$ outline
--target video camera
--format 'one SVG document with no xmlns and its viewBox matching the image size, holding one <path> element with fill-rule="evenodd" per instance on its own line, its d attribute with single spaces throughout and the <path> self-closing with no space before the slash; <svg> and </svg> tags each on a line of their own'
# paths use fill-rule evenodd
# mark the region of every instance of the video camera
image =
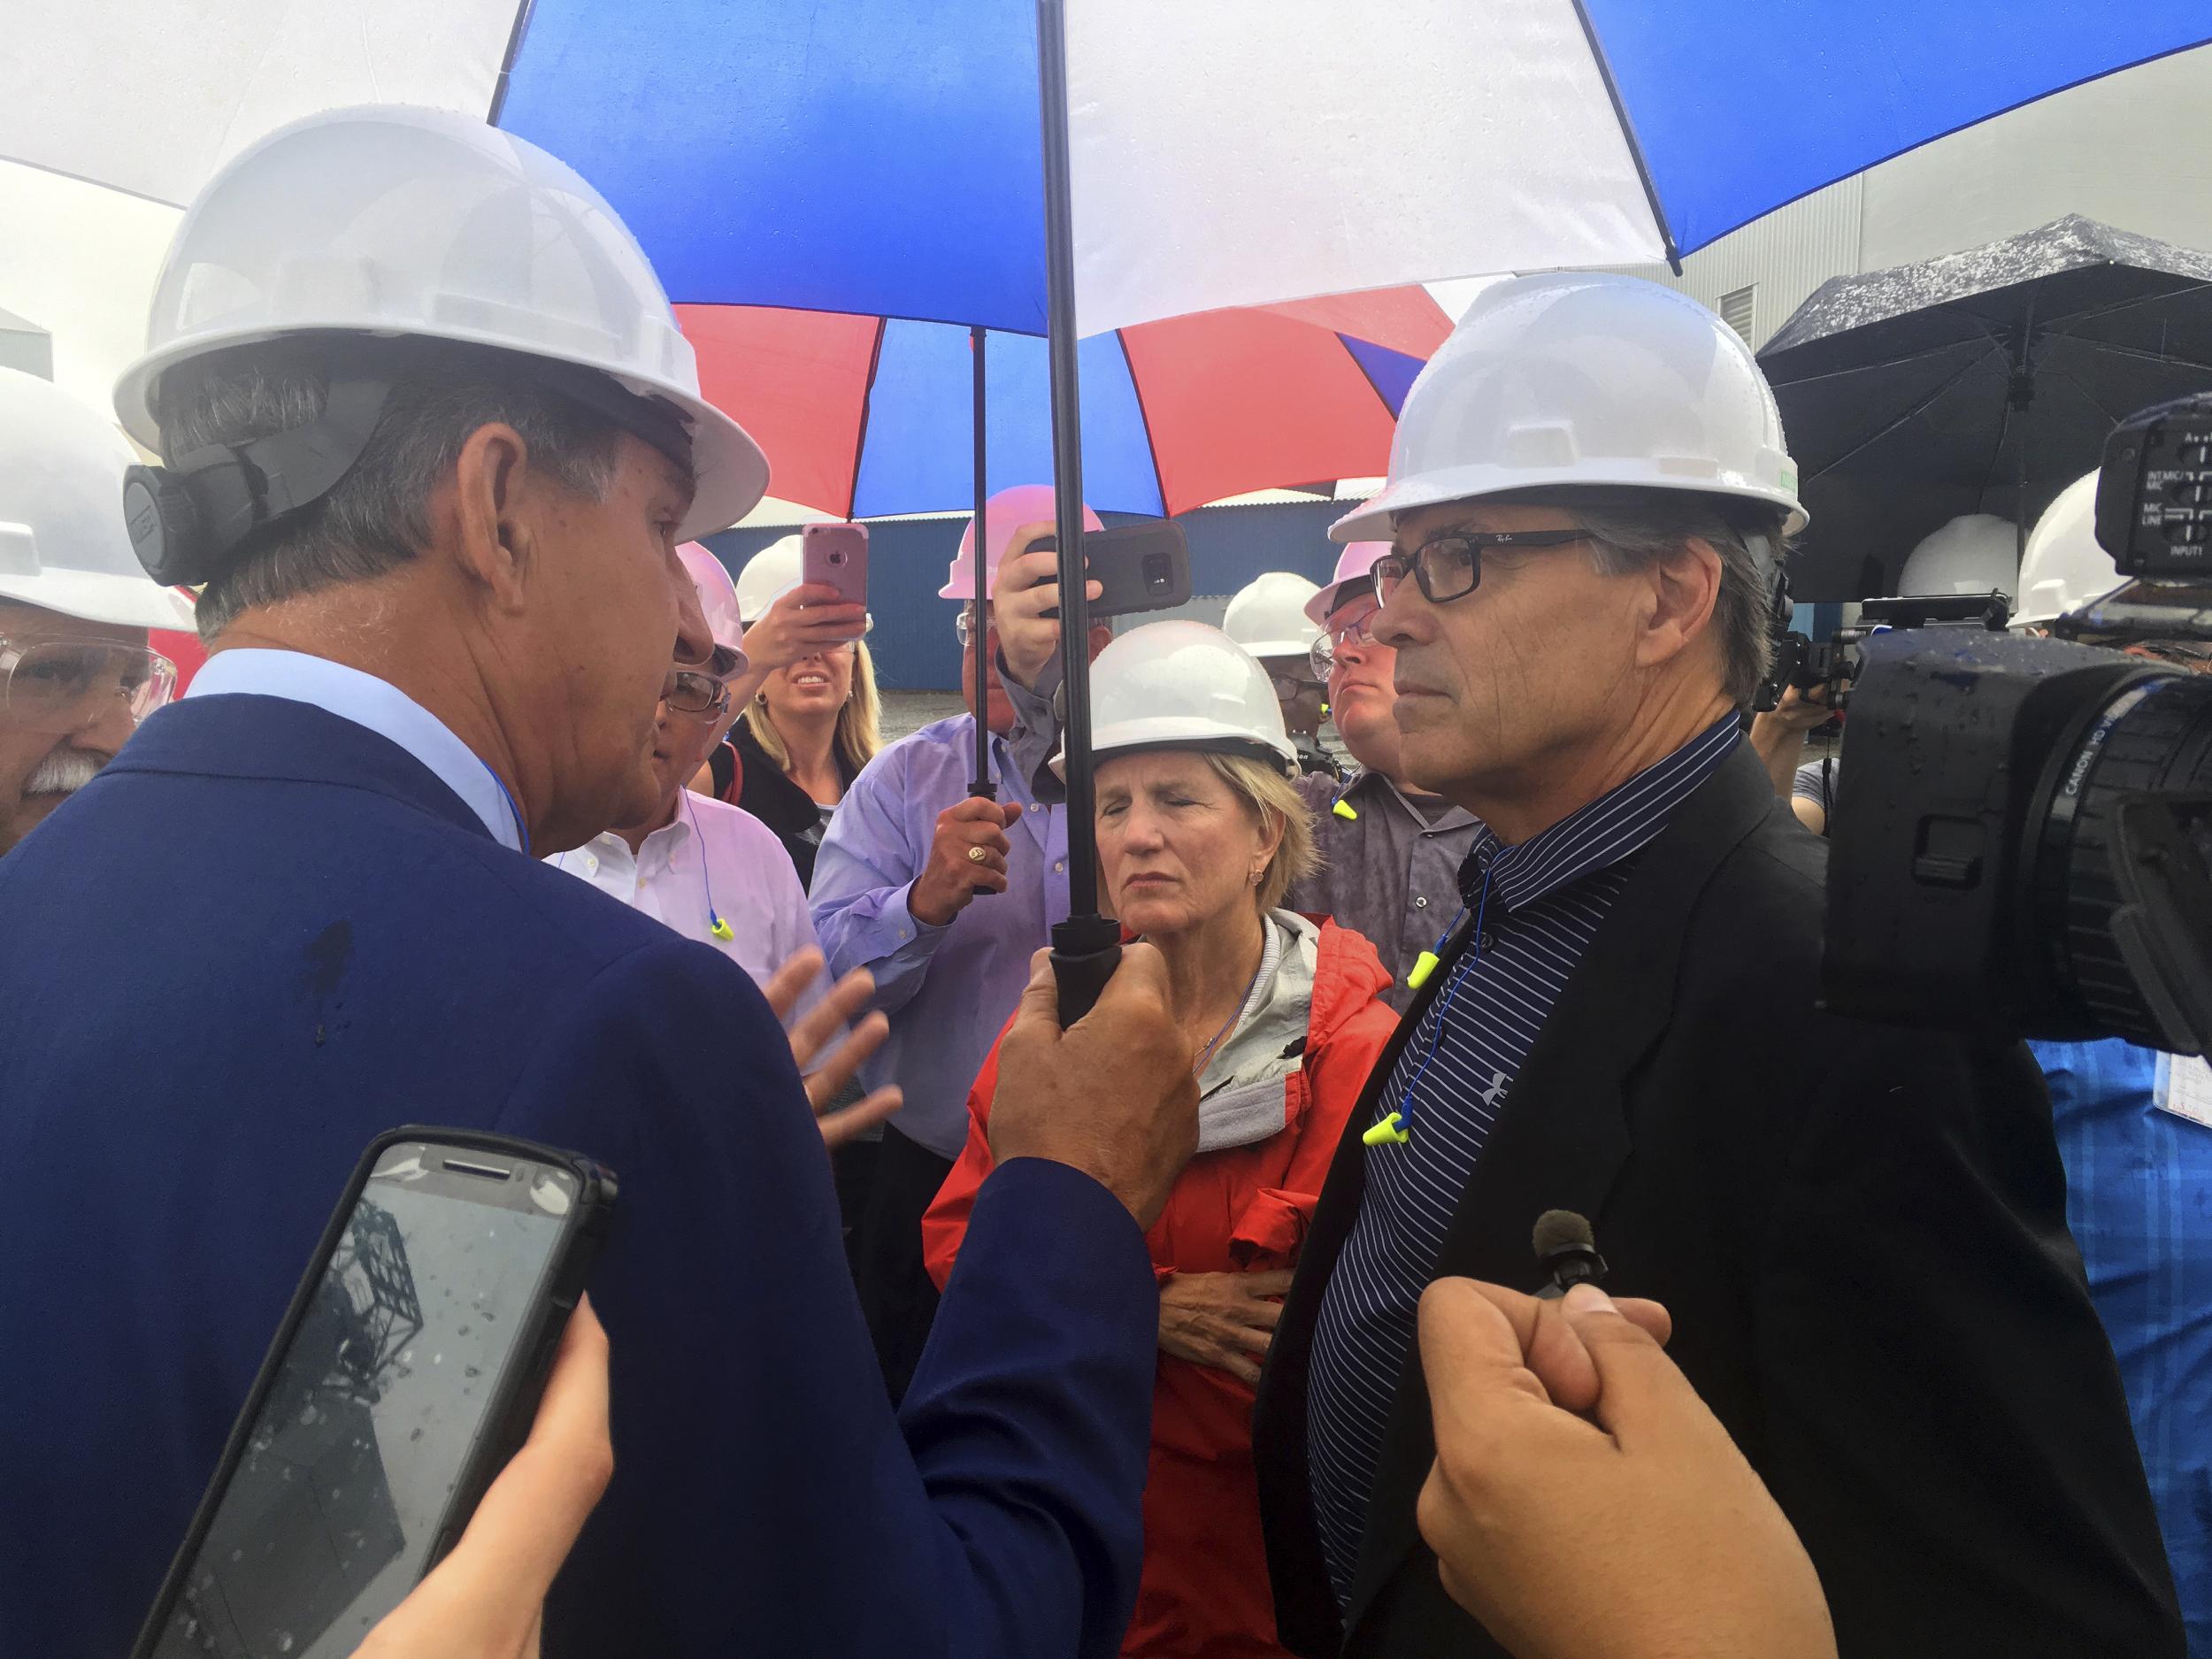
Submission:
<svg viewBox="0 0 2212 1659">
<path fill-rule="evenodd" d="M 2159 406 L 2129 419 L 2108 441 L 2096 498 L 2096 537 L 2130 581 L 2055 623 L 2050 640 L 1932 626 L 1902 626 L 1860 639 L 1847 767 L 1840 770 L 1832 822 L 1824 985 L 1828 1007 L 1854 1018 L 2062 1040 L 2116 1036 L 2180 1054 L 2212 1051 L 2212 678 L 2161 660 L 2078 642 L 2212 641 L 2212 395 Z"/>
<path fill-rule="evenodd" d="M 1839 714 L 1848 707 L 1850 686 L 1860 672 L 1862 642 L 1872 634 L 1893 630 L 1941 626 L 1978 627 L 1991 633 L 2004 633 L 2011 614 L 2010 600 L 2001 592 L 1975 595 L 1902 595 L 1866 600 L 1860 604 L 1857 622 L 1836 631 L 1827 641 L 1816 642 L 1801 633 L 1782 630 L 1775 638 L 1771 667 L 1754 708 L 1760 712 L 1778 706 L 1784 688 L 1793 686 L 1804 694 L 1824 689 L 1823 705 Z"/>
</svg>

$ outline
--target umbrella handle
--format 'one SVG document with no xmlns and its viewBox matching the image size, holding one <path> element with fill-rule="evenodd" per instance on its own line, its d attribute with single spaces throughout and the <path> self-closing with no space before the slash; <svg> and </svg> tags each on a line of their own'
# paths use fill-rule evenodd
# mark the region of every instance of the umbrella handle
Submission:
<svg viewBox="0 0 2212 1659">
<path fill-rule="evenodd" d="M 1120 963 L 1119 924 L 1094 914 L 1071 918 L 1053 926 L 1051 959 L 1056 981 L 1058 1018 L 1063 1031 L 1089 1012 Z"/>
</svg>

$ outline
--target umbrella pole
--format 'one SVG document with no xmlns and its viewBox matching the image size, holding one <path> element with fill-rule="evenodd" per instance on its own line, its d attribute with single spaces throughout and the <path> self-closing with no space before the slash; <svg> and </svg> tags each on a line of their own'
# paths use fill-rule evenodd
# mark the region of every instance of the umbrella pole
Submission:
<svg viewBox="0 0 2212 1659">
<path fill-rule="evenodd" d="M 981 326 L 972 327 L 974 528 L 972 540 L 971 597 L 972 701 L 975 731 L 974 764 L 970 795 L 995 801 L 995 787 L 989 770 L 988 668 L 986 652 L 988 612 L 986 541 L 987 471 L 986 433 L 987 421 L 986 332 Z"/>
<path fill-rule="evenodd" d="M 1083 499 L 1069 151 L 1064 0 L 1035 0 L 1047 261 L 1048 342 L 1061 625 L 1070 915 L 1051 930 L 1060 1023 L 1066 1027 L 1090 1010 L 1119 959 L 1119 927 L 1099 915 L 1088 669 L 1088 598 L 1083 549 Z"/>
</svg>

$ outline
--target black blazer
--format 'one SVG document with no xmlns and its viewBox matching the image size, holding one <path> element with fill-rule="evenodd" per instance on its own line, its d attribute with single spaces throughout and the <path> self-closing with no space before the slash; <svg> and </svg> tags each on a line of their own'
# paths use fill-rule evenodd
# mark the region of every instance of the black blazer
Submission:
<svg viewBox="0 0 2212 1659">
<path fill-rule="evenodd" d="M 734 752 L 741 768 L 739 797 L 733 803 L 766 824 L 778 835 L 792 860 L 803 888 L 810 887 L 821 832 L 818 804 L 777 765 L 751 732 L 749 717 L 741 716 L 732 728 L 725 747 Z M 834 758 L 848 788 L 857 773 L 847 766 L 841 749 Z M 718 769 L 717 787 L 727 790 Z"/>
<path fill-rule="evenodd" d="M 1846 1658 L 2182 1655 L 2183 1630 L 2116 1368 L 2064 1222 L 2064 1183 L 2039 1072 L 2023 1045 L 1862 1025 L 1816 1010 L 1826 846 L 1799 826 L 1747 748 L 1731 756 L 1647 849 L 1537 1038 L 1461 1202 L 1437 1271 L 1535 1289 L 1531 1227 L 1543 1209 L 1564 1207 L 1590 1217 L 1616 1293 L 1657 1297 L 1674 1315 L 1673 1356 L 1769 1485 L 1818 1568 Z M 1391 1410 L 1344 1633 L 1311 1518 L 1305 1447 L 1308 1369 L 1317 1311 L 1361 1202 L 1365 1158 L 1393 1155 L 1359 1144 L 1374 1095 L 1446 973 L 1437 972 L 1404 1018 L 1335 1158 L 1272 1348 L 1256 1415 L 1256 1451 L 1281 1637 L 1300 1655 L 1486 1655 L 1503 1651 L 1446 1596 L 1415 1525 L 1415 1502 L 1434 1456 L 1426 1386 L 1418 1363 L 1408 1365 Z"/>
</svg>

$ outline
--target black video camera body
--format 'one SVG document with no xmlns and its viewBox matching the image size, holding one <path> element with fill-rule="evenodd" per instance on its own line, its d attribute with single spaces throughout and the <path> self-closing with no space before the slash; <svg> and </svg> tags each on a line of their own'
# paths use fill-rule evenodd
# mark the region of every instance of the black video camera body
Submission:
<svg viewBox="0 0 2212 1659">
<path fill-rule="evenodd" d="M 2212 1052 L 2212 679 L 2155 659 L 2056 640 L 1909 626 L 1864 640 L 1847 755 L 1832 812 L 1824 987 L 1828 1006 L 1855 1018 L 2063 1040 L 2119 1037 L 2180 1054 Z M 2109 443 L 2095 502 L 2098 540 L 2133 582 L 2053 625 L 2117 641 L 2207 637 L 2212 546 L 2212 396 L 2154 408 L 2123 425 Z"/>
</svg>

